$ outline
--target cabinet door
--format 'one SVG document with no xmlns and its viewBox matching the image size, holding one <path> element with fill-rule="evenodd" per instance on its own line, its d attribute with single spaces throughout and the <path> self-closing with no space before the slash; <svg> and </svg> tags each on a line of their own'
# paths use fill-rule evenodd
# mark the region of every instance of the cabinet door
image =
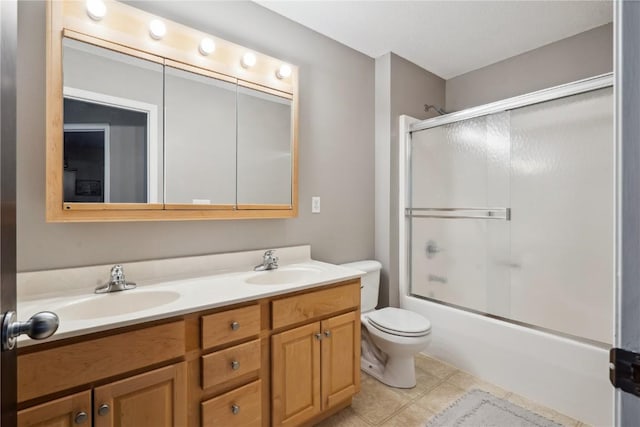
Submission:
<svg viewBox="0 0 640 427">
<path fill-rule="evenodd" d="M 73 395 L 68 396 L 27 409 L 18 412 L 18 427 L 60 427 L 91 426 L 91 391 L 87 390 Z"/>
<path fill-rule="evenodd" d="M 357 312 L 352 312 L 334 317 L 321 322 L 321 328 L 323 336 L 322 347 L 322 404 L 323 410 L 343 401 L 355 394 L 359 388 L 360 376 L 360 320 Z"/>
<path fill-rule="evenodd" d="M 185 363 L 179 363 L 99 387 L 94 389 L 94 413 L 95 427 L 139 427 L 144 426 L 165 427 L 182 426 L 186 425 L 186 402 L 187 396 Z"/>
<path fill-rule="evenodd" d="M 297 426 L 319 413 L 321 408 L 320 391 L 320 322 L 315 323 L 303 326 L 281 333 L 272 336 L 272 372 L 273 426 Z"/>
</svg>

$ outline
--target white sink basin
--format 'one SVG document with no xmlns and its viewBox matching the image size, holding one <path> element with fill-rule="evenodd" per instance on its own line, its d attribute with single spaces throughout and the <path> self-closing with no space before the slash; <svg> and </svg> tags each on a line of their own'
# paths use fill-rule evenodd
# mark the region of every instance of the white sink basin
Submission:
<svg viewBox="0 0 640 427">
<path fill-rule="evenodd" d="M 57 307 L 52 307 L 51 311 L 55 312 L 61 320 L 82 320 L 115 316 L 132 313 L 145 310 L 170 303 L 177 300 L 180 296 L 179 292 L 169 291 L 122 291 L 107 294 L 93 295 L 77 301 Z"/>
<path fill-rule="evenodd" d="M 265 285 L 273 285 L 292 284 L 305 282 L 311 280 L 324 270 L 315 267 L 307 266 L 301 266 L 299 267 L 287 267 L 275 270 L 270 270 L 258 273 L 247 278 L 245 282 L 250 284 Z"/>
</svg>

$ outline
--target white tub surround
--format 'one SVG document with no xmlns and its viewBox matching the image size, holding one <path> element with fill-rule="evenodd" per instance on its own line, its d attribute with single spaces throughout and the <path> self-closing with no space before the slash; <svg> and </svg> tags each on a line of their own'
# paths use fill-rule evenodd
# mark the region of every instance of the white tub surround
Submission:
<svg viewBox="0 0 640 427">
<path fill-rule="evenodd" d="M 309 245 L 284 248 L 275 248 L 280 261 L 278 270 L 255 272 L 252 267 L 262 262 L 263 250 L 127 263 L 123 262 L 127 281 L 137 282 L 138 287 L 132 290 L 96 295 L 94 289 L 108 280 L 111 264 L 96 266 L 23 273 L 19 273 L 17 278 L 18 300 L 18 317 L 23 320 L 39 311 L 59 311 L 60 323 L 59 329 L 48 341 L 56 340 L 145 322 L 307 289 L 360 277 L 363 273 L 357 270 L 312 260 Z M 23 337 L 19 337 L 19 347 L 43 342 Z M 83 307 L 95 307 L 94 313 L 87 313 Z M 109 305 L 113 307 L 113 316 L 109 312 Z"/>
</svg>

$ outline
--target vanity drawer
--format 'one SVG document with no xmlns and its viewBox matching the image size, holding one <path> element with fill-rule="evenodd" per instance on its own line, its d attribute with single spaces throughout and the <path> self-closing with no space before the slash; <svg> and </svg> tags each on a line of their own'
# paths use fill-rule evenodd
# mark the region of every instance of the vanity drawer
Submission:
<svg viewBox="0 0 640 427">
<path fill-rule="evenodd" d="M 201 317 L 202 328 L 201 337 L 202 348 L 206 349 L 256 335 L 260 332 L 260 305 L 250 306 L 221 312 Z"/>
<path fill-rule="evenodd" d="M 254 373 L 257 375 L 260 368 L 261 360 L 261 351 L 260 340 L 258 339 L 244 344 L 237 345 L 233 347 L 215 352 L 208 355 L 202 356 L 202 388 L 205 389 L 223 383 L 227 381 L 247 374 Z"/>
<path fill-rule="evenodd" d="M 360 280 L 352 281 L 344 285 L 331 288 L 280 299 L 272 302 L 272 328 L 276 329 L 287 326 L 310 320 L 344 310 L 360 307 Z"/>
<path fill-rule="evenodd" d="M 238 388 L 217 397 L 201 403 L 201 407 L 202 427 L 215 426 L 230 426 L 257 427 L 261 426 L 262 401 L 261 394 L 261 381 L 258 380 L 247 385 Z"/>
</svg>

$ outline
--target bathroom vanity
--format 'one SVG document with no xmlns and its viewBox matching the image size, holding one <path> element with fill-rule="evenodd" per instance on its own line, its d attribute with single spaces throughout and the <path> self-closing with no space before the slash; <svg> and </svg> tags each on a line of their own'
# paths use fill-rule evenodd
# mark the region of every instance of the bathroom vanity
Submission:
<svg viewBox="0 0 640 427">
<path fill-rule="evenodd" d="M 288 426 L 310 425 L 349 405 L 360 384 L 360 280 L 358 271 L 313 261 L 298 261 L 275 270 L 260 272 L 235 271 L 145 285 L 133 290 L 94 296 L 79 293 L 74 296 L 33 299 L 21 304 L 27 312 L 58 304 L 61 319 L 60 332 L 42 344 L 26 339 L 19 341 L 18 370 L 18 426 L 44 425 L 129 426 Z M 180 295 L 175 301 L 134 311 L 138 295 L 146 295 L 152 300 L 171 289 Z M 91 312 L 102 315 L 95 302 L 106 305 L 118 302 L 112 317 L 92 318 Z M 118 312 L 127 310 L 127 296 L 131 300 L 130 313 Z"/>
</svg>

